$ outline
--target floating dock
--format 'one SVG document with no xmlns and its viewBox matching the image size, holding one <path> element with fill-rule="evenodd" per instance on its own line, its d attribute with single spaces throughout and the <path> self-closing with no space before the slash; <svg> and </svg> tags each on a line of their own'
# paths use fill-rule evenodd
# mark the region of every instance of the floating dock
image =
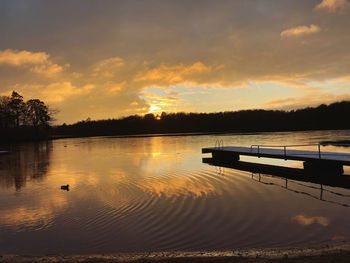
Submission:
<svg viewBox="0 0 350 263">
<path fill-rule="evenodd" d="M 202 153 L 212 153 L 212 159 L 217 162 L 234 162 L 239 161 L 241 155 L 246 156 L 250 156 L 279 159 L 300 161 L 304 161 L 304 170 L 312 172 L 319 172 L 335 174 L 344 174 L 343 166 L 350 166 L 350 153 L 326 152 L 320 150 L 321 145 L 317 144 L 318 151 L 287 149 L 292 147 L 309 146 L 313 145 L 300 145 L 278 146 L 254 145 L 250 147 L 223 146 L 215 147 L 203 148 Z"/>
</svg>

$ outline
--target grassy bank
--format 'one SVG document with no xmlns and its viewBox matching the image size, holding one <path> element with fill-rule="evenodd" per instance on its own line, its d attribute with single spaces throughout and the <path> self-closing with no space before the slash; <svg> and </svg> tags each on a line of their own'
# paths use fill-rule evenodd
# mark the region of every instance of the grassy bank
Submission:
<svg viewBox="0 0 350 263">
<path fill-rule="evenodd" d="M 287 254 L 274 257 L 255 256 L 257 257 L 247 256 L 186 256 L 148 255 L 150 256 L 142 255 L 137 256 L 117 255 L 95 255 L 63 256 L 17 256 L 11 255 L 1 256 L 0 262 L 9 263 L 49 262 L 82 263 L 102 263 L 113 262 L 120 263 L 118 262 L 131 263 L 151 263 L 155 262 L 160 263 L 210 263 L 214 262 L 219 263 L 241 263 L 245 262 L 252 263 L 281 263 L 279 262 L 288 263 L 286 262 L 295 263 L 303 263 L 307 262 L 314 263 L 328 262 L 341 263 L 349 263 L 350 252 L 346 251 L 340 251 L 327 254 L 308 256 L 310 255 L 290 257 Z"/>
</svg>

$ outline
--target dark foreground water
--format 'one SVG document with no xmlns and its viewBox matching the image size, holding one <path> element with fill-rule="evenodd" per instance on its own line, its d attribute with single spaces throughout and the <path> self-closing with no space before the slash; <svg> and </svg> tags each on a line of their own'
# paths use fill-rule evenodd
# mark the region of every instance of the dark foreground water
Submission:
<svg viewBox="0 0 350 263">
<path fill-rule="evenodd" d="M 283 179 L 261 174 L 260 183 L 255 174 L 237 170 L 210 166 L 202 163 L 201 147 L 215 146 L 216 139 L 222 139 L 225 146 L 231 145 L 248 146 L 252 144 L 294 144 L 315 143 L 325 140 L 339 140 L 350 139 L 350 131 L 325 131 L 319 132 L 268 133 L 247 135 L 150 137 L 146 138 L 88 138 L 66 139 L 34 144 L 29 143 L 13 146 L 9 155 L 0 155 L 0 253 L 35 254 L 69 254 L 158 251 L 163 250 L 226 250 L 238 248 L 290 247 L 320 245 L 350 240 L 350 190 L 323 186 L 322 200 L 320 200 L 320 185 L 289 180 L 287 189 Z M 327 146 L 323 150 L 350 152 L 350 148 Z M 299 163 L 279 160 L 271 163 L 299 167 Z M 61 185 L 70 184 L 70 191 L 61 190 Z M 349 168 L 345 173 L 350 174 Z"/>
</svg>

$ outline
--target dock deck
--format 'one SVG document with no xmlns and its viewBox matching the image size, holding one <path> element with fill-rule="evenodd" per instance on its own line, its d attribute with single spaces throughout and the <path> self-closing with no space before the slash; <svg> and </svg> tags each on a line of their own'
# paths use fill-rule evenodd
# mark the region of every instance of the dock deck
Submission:
<svg viewBox="0 0 350 263">
<path fill-rule="evenodd" d="M 318 151 L 288 149 L 289 146 L 270 146 L 270 148 L 266 146 L 256 145 L 249 147 L 245 147 L 227 146 L 202 148 L 202 153 L 212 153 L 212 157 L 214 161 L 233 162 L 238 161 L 240 156 L 250 156 L 270 158 L 287 160 L 304 161 L 304 169 L 309 170 L 324 171 L 328 172 L 331 171 L 339 174 L 343 174 L 343 165 L 350 166 L 350 153 L 329 152 L 321 151 L 320 149 L 320 145 L 318 145 Z M 271 147 L 278 147 L 283 149 L 273 148 Z"/>
<path fill-rule="evenodd" d="M 228 146 L 224 147 L 211 147 L 202 149 L 202 153 L 224 152 L 242 155 L 249 156 L 263 157 L 270 158 L 274 158 L 287 160 L 308 161 L 323 160 L 340 162 L 344 165 L 350 165 L 350 153 L 326 152 L 300 150 L 286 149 L 288 150 L 280 149 L 264 148 L 258 147 L 260 148 L 243 147 Z"/>
</svg>

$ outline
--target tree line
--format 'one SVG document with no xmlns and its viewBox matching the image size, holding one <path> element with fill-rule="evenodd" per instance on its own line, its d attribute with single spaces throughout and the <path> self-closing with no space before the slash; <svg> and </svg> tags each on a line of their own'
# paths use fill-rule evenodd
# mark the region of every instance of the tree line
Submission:
<svg viewBox="0 0 350 263">
<path fill-rule="evenodd" d="M 48 106 L 42 101 L 38 99 L 29 99 L 28 101 L 24 101 L 23 96 L 14 90 L 10 96 L 0 96 L 0 141 L 4 142 L 16 140 L 41 139 L 49 135 L 48 131 L 50 127 L 50 123 L 53 119 Z"/>
<path fill-rule="evenodd" d="M 39 140 L 54 137 L 70 136 L 74 137 L 87 136 L 154 134 L 169 133 L 221 133 L 286 131 L 341 129 L 350 129 L 350 123 L 348 119 L 350 115 L 350 101 L 339 102 L 328 105 L 323 104 L 317 107 L 309 107 L 302 109 L 289 111 L 277 110 L 247 110 L 211 113 L 168 113 L 154 114 L 150 113 L 143 116 L 135 115 L 117 119 L 97 120 L 89 119 L 68 125 L 62 125 L 51 127 L 50 124 L 53 120 L 53 113 L 45 103 L 38 99 L 23 100 L 22 96 L 14 90 L 10 96 L 0 96 L 0 143 L 24 140 Z"/>
<path fill-rule="evenodd" d="M 56 127 L 52 130 L 56 135 L 79 136 L 122 135 L 148 134 L 171 133 L 182 133 L 231 132 L 255 132 L 278 131 L 320 130 L 331 129 L 350 129 L 350 122 L 347 120 L 350 115 L 350 101 L 344 101 L 326 105 L 323 104 L 317 107 L 309 107 L 302 109 L 289 111 L 277 110 L 246 110 L 226 112 L 210 113 L 164 113 L 157 115 L 151 113 L 143 116 L 135 115 L 123 118 L 117 119 L 98 120 L 94 121 L 89 119 L 69 125 L 64 124 Z"/>
</svg>

